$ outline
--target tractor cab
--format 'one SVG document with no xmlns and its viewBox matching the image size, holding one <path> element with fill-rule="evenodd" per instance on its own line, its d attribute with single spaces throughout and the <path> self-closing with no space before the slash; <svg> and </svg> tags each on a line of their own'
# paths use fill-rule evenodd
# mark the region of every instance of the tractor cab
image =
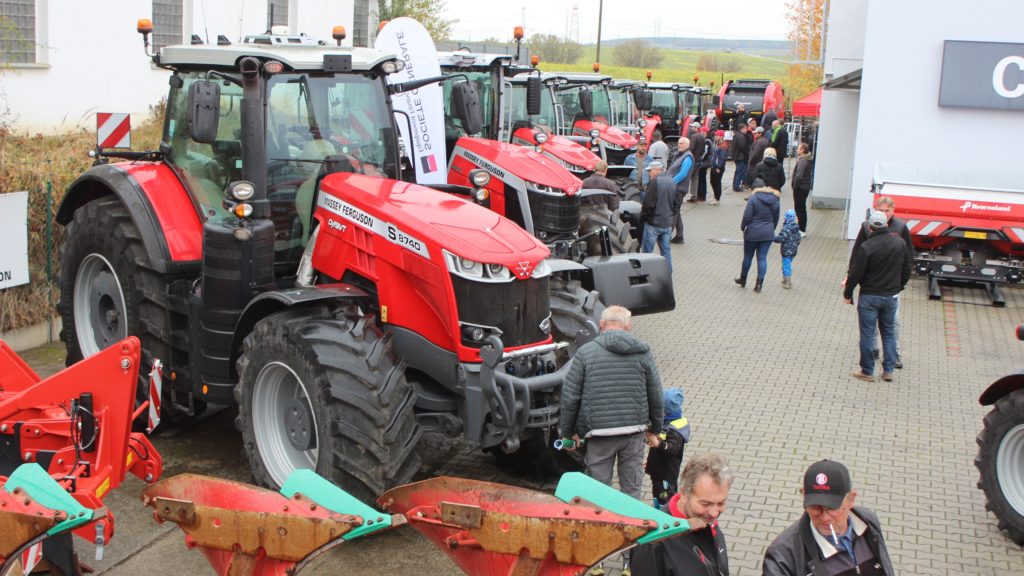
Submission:
<svg viewBox="0 0 1024 576">
<path fill-rule="evenodd" d="M 593 149 L 611 166 L 622 165 L 626 157 L 636 151 L 638 139 L 613 124 L 612 107 L 609 89 L 612 80 L 609 76 L 598 74 L 560 73 L 557 75 L 565 81 L 547 85 L 551 88 L 558 124 L 559 133 L 590 138 L 593 143 Z"/>
<path fill-rule="evenodd" d="M 173 71 L 162 146 L 167 166 L 177 173 L 206 221 L 217 221 L 236 216 L 239 203 L 223 201 L 228 184 L 243 179 L 244 153 L 242 75 L 232 70 L 243 55 L 256 55 L 262 69 L 257 71 L 259 89 L 264 96 L 265 110 L 261 140 L 266 144 L 255 149 L 266 188 L 266 204 L 274 226 L 275 266 L 279 273 L 294 271 L 311 231 L 314 196 L 319 177 L 332 172 L 347 172 L 400 180 L 398 148 L 384 77 L 402 67 L 401 61 L 374 51 L 357 48 L 325 57 L 323 48 L 297 36 L 284 43 L 272 43 L 273 36 L 250 36 L 235 50 L 229 46 L 187 45 L 165 47 L 157 57 L 160 65 Z M 196 115 L 190 111 L 200 105 L 209 113 Z"/>
<path fill-rule="evenodd" d="M 613 125 L 635 136 L 640 132 L 639 123 L 643 118 L 642 111 L 637 107 L 636 93 L 645 89 L 645 83 L 632 80 L 623 80 L 615 79 L 609 86 L 609 94 L 611 101 L 612 116 L 611 120 Z"/>
</svg>

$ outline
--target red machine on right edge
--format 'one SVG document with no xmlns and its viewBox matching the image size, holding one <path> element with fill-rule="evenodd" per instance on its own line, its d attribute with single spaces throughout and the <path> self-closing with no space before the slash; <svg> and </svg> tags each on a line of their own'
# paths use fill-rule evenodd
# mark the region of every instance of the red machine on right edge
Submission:
<svg viewBox="0 0 1024 576">
<path fill-rule="evenodd" d="M 876 170 L 873 186 L 874 202 L 881 196 L 891 197 L 895 202 L 895 214 L 905 222 L 911 234 L 915 250 L 913 264 L 915 273 L 929 278 L 929 299 L 941 300 L 940 282 L 987 289 L 994 306 L 1001 307 L 1006 304 L 999 286 L 1021 282 L 1024 263 L 1024 190 L 1019 179 L 1010 175 L 969 173 L 961 170 L 881 164 Z"/>
<path fill-rule="evenodd" d="M 742 104 L 751 117 L 757 119 L 760 125 L 762 116 L 770 111 L 774 111 L 778 119 L 782 120 L 785 116 L 785 94 L 782 86 L 773 80 L 763 79 L 742 79 L 740 80 L 730 80 L 724 83 L 715 99 L 716 113 L 718 120 L 724 126 L 730 126 L 730 121 L 734 118 L 738 106 Z"/>
</svg>

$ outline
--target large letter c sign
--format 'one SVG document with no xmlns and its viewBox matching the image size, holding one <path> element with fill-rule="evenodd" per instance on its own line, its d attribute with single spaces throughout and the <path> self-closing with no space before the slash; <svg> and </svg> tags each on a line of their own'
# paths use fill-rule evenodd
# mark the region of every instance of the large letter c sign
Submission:
<svg viewBox="0 0 1024 576">
<path fill-rule="evenodd" d="M 1007 56 L 998 62 L 994 69 L 992 78 L 993 88 L 999 96 L 1006 98 L 1016 98 L 1024 96 L 1024 82 L 1019 82 L 1015 87 L 1011 89 L 1004 84 L 1004 74 L 1007 68 L 1011 65 L 1016 65 L 1019 70 L 1024 71 L 1024 57 L 1018 56 Z"/>
</svg>

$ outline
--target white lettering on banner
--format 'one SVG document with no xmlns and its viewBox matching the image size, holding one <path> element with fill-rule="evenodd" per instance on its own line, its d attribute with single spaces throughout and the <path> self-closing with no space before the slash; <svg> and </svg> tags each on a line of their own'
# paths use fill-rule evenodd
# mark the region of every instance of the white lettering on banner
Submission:
<svg viewBox="0 0 1024 576">
<path fill-rule="evenodd" d="M 417 182 L 423 184 L 442 184 L 447 180 L 444 162 L 447 157 L 444 140 L 444 117 L 443 94 L 440 84 L 434 83 L 391 96 L 394 110 L 399 113 L 397 122 L 401 135 L 401 140 L 415 168 Z M 407 83 L 420 79 L 440 76 L 440 67 L 434 43 L 426 29 L 418 22 L 406 16 L 391 20 L 378 34 L 374 44 L 375 49 L 396 54 L 405 65 L 404 69 L 387 76 L 388 84 Z"/>
<path fill-rule="evenodd" d="M 1024 82 L 1019 82 L 1013 89 L 1006 86 L 1004 78 L 1006 70 L 1012 65 L 1015 65 L 1021 73 L 1024 73 L 1024 57 L 1013 55 L 1004 58 L 997 63 L 994 69 L 992 78 L 993 88 L 999 96 L 1006 98 L 1016 98 L 1024 96 Z"/>
<path fill-rule="evenodd" d="M 411 251 L 429 260 L 430 256 L 428 249 L 423 241 L 403 231 L 395 225 L 380 220 L 356 207 L 349 204 L 326 193 L 322 193 L 318 199 L 318 206 L 367 230 L 376 234 L 401 247 Z M 328 227 L 343 232 L 347 229 L 345 224 L 328 219 Z"/>
<path fill-rule="evenodd" d="M 4 248 L 0 253 L 0 290 L 29 283 L 28 254 L 28 192 L 21 192 L 0 194 L 0 243 Z"/>
</svg>

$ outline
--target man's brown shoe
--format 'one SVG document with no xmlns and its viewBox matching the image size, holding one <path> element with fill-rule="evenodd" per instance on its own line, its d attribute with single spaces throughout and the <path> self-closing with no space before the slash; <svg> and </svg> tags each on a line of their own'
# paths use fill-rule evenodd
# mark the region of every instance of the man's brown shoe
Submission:
<svg viewBox="0 0 1024 576">
<path fill-rule="evenodd" d="M 883 381 L 889 382 L 893 381 L 893 374 L 891 373 L 883 372 L 882 377 Z"/>
<path fill-rule="evenodd" d="M 876 378 L 872 375 L 865 374 L 860 371 L 854 371 L 850 373 L 852 377 L 868 382 L 874 382 Z"/>
</svg>

